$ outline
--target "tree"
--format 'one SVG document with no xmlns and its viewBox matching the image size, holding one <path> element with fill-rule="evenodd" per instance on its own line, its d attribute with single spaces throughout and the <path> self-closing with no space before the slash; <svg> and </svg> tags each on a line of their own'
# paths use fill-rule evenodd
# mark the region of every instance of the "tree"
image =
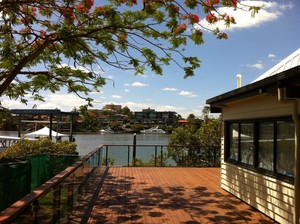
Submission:
<svg viewBox="0 0 300 224">
<path fill-rule="evenodd" d="M 169 139 L 168 146 L 168 150 L 169 156 L 171 156 L 178 166 L 188 166 L 189 164 L 189 158 L 193 150 L 193 146 L 199 145 L 198 144 L 197 139 L 195 136 L 195 132 L 196 130 L 194 126 L 182 126 L 177 128 L 176 128 L 171 135 Z"/>
<path fill-rule="evenodd" d="M 223 6 L 234 8 L 240 7 L 237 0 L 207 0 L 203 1 L 191 0 L 182 1 L 166 0 L 111 0 L 104 3 L 94 4 L 94 0 L 40 0 L 36 1 L 24 0 L 19 1 L 11 0 L 1 0 L 0 6 L 0 95 L 6 95 L 13 99 L 18 99 L 26 103 L 26 94 L 31 94 L 35 100 L 44 100 L 41 93 L 44 89 L 55 93 L 64 87 L 68 90 L 91 102 L 88 93 L 92 91 L 98 91 L 107 81 L 98 71 L 98 67 L 102 69 L 106 65 L 125 70 L 133 69 L 137 75 L 143 73 L 145 69 L 149 68 L 157 74 L 163 74 L 163 66 L 175 63 L 184 71 L 184 77 L 193 76 L 195 71 L 200 65 L 200 60 L 196 57 L 183 55 L 183 47 L 191 40 L 195 44 L 199 45 L 203 43 L 203 31 L 195 26 L 200 20 L 196 13 L 202 8 L 208 22 L 215 23 L 222 20 L 228 25 L 235 23 L 233 16 L 218 14 L 218 7 Z M 217 29 L 211 31 L 220 39 L 227 38 L 226 34 Z M 258 7 L 249 7 L 254 12 L 258 11 Z"/>
<path fill-rule="evenodd" d="M 202 145 L 209 147 L 215 147 L 215 146 L 220 148 L 221 146 L 221 119 L 219 118 L 211 118 L 209 119 L 201 125 L 201 127 L 197 130 L 196 134 L 199 140 L 199 143 Z"/>
<path fill-rule="evenodd" d="M 193 122 L 196 117 L 194 114 L 189 114 L 187 118 L 187 119 L 190 123 L 194 123 Z"/>
<path fill-rule="evenodd" d="M 122 108 L 121 112 L 123 115 L 127 115 L 128 116 L 128 120 L 131 120 L 133 117 L 133 112 L 129 109 L 130 108 L 126 106 Z"/>
<path fill-rule="evenodd" d="M 95 120 L 90 114 L 89 110 L 88 109 L 88 105 L 83 105 L 79 107 L 79 113 L 82 118 L 82 127 L 83 125 L 84 129 L 86 129 L 90 130 L 93 126 L 95 129 L 94 125 L 92 125 Z"/>
<path fill-rule="evenodd" d="M 206 122 L 202 122 L 200 129 L 197 125 L 189 126 L 182 126 L 174 130 L 170 137 L 168 145 L 168 150 L 169 154 L 175 161 L 179 166 L 219 166 L 220 162 L 221 135 L 221 118 L 208 118 Z M 207 110 L 203 110 L 204 112 Z"/>
</svg>

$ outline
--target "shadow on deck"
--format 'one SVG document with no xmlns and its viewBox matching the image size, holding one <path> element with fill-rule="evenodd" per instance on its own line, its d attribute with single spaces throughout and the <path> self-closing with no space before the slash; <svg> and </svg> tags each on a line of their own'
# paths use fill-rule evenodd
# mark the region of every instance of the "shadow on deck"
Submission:
<svg viewBox="0 0 300 224">
<path fill-rule="evenodd" d="M 88 220 L 88 223 L 131 223 L 164 224 L 168 223 L 173 224 L 224 223 L 276 223 L 255 209 L 220 188 L 220 168 L 200 168 L 158 167 L 110 167 L 101 190 Z"/>
</svg>

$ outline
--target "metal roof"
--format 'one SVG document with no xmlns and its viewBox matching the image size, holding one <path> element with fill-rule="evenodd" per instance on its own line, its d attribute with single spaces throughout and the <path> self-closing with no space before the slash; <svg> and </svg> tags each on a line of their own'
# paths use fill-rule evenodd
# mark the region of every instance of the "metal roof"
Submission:
<svg viewBox="0 0 300 224">
<path fill-rule="evenodd" d="M 252 82 L 254 82 L 259 81 L 263 79 L 277 74 L 281 72 L 285 71 L 289 69 L 297 66 L 300 65 L 300 48 L 294 52 L 283 60 L 270 69 L 262 75 L 260 76 Z"/>
</svg>

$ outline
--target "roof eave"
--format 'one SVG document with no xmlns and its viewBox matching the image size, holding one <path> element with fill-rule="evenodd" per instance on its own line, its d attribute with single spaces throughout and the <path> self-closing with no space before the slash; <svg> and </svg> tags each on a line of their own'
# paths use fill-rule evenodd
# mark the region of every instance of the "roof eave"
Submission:
<svg viewBox="0 0 300 224">
<path fill-rule="evenodd" d="M 226 105 L 227 103 L 264 93 L 273 93 L 278 90 L 276 89 L 280 87 L 300 86 L 300 65 L 295 67 L 287 70 L 277 74 L 247 85 L 239 88 L 214 97 L 207 100 L 206 103 L 210 105 L 211 109 L 211 112 L 220 113 L 222 106 Z"/>
</svg>

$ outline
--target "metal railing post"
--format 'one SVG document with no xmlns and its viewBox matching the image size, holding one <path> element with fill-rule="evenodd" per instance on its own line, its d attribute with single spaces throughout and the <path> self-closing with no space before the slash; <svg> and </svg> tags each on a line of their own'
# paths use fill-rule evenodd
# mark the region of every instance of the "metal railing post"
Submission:
<svg viewBox="0 0 300 224">
<path fill-rule="evenodd" d="M 161 166 L 163 166 L 163 146 L 161 146 Z"/>
<path fill-rule="evenodd" d="M 157 165 L 157 146 L 155 146 L 155 168 Z"/>
<path fill-rule="evenodd" d="M 106 145 L 106 159 L 105 157 L 106 166 L 108 166 L 108 145 Z"/>
<path fill-rule="evenodd" d="M 74 197 L 73 193 L 74 193 L 73 179 L 74 177 L 71 178 L 72 182 L 70 183 L 68 183 L 68 187 L 67 200 L 67 216 L 68 220 L 70 219 L 70 215 L 72 211 L 74 206 L 73 207 L 74 203 Z"/>
<path fill-rule="evenodd" d="M 99 147 L 98 150 L 98 166 L 101 166 L 101 151 Z"/>
<path fill-rule="evenodd" d="M 136 133 L 134 133 L 133 146 L 133 166 L 136 166 Z"/>
<path fill-rule="evenodd" d="M 130 146 L 128 146 L 128 153 L 127 164 L 128 168 L 130 165 Z"/>
<path fill-rule="evenodd" d="M 58 185 L 54 188 L 53 195 L 53 223 L 58 223 L 60 218 L 60 213 L 61 213 L 60 209 L 60 205 L 61 201 L 60 202 L 61 192 L 61 186 L 60 184 Z"/>
</svg>

